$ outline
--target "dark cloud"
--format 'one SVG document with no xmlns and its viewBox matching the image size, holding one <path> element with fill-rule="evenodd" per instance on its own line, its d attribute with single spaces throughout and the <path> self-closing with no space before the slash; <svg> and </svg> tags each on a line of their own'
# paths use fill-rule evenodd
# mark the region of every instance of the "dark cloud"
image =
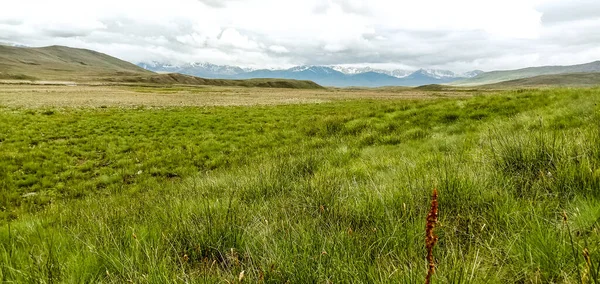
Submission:
<svg viewBox="0 0 600 284">
<path fill-rule="evenodd" d="M 90 31 L 66 30 L 46 29 L 42 31 L 44 32 L 45 36 L 61 38 L 81 37 L 89 35 L 92 32 Z"/>
</svg>

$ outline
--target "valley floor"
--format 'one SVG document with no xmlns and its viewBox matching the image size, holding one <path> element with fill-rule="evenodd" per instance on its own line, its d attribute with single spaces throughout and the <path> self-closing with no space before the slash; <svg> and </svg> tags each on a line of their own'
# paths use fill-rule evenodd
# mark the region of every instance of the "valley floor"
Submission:
<svg viewBox="0 0 600 284">
<path fill-rule="evenodd" d="M 84 107 L 88 108 L 99 107 L 172 107 L 209 106 L 239 106 L 320 103 L 344 100 L 367 99 L 426 99 L 446 97 L 466 97 L 482 92 L 455 92 L 451 91 L 437 92 L 429 92 L 406 88 L 356 89 L 307 89 L 263 88 L 233 87 L 188 86 L 124 85 L 106 85 L 74 84 L 70 85 L 63 82 L 55 82 L 56 85 L 8 84 L 0 84 L 0 105 L 7 107 L 41 108 L 48 107 Z"/>
<path fill-rule="evenodd" d="M 562 89 L 450 92 L 383 89 L 373 90 L 328 89 L 322 90 L 295 90 L 210 87 L 62 86 L 0 85 L 0 278 L 2 282 L 51 282 L 162 283 L 166 282 L 367 283 L 411 283 L 423 281 L 426 273 L 425 224 L 433 188 L 439 191 L 439 221 L 435 231 L 440 238 L 434 250 L 437 283 L 599 283 L 600 274 L 600 89 Z"/>
</svg>

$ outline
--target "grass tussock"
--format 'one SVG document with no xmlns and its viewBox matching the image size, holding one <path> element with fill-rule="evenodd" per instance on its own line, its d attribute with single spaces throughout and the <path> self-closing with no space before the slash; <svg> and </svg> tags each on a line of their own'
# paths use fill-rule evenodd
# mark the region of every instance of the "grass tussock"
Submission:
<svg viewBox="0 0 600 284">
<path fill-rule="evenodd" d="M 600 151 L 597 147 L 600 135 L 599 89 L 556 89 L 505 93 L 493 96 L 429 101 L 390 101 L 360 100 L 311 105 L 244 107 L 137 109 L 52 109 L 0 108 L 0 185 L 2 220 L 0 227 L 0 279 L 5 282 L 50 282 L 143 283 L 183 282 L 339 283 L 421 283 L 429 268 L 423 236 L 427 215 L 432 211 L 429 189 L 437 187 L 439 211 L 434 231 L 439 239 L 431 252 L 435 262 L 434 283 L 599 283 L 600 239 Z"/>
</svg>

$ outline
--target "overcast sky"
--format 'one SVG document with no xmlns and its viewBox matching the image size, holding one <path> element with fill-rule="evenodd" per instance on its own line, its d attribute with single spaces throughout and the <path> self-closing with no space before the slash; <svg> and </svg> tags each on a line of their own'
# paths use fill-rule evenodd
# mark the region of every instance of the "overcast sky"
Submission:
<svg viewBox="0 0 600 284">
<path fill-rule="evenodd" d="M 192 62 L 206 62 L 263 68 L 288 67 L 295 65 L 336 65 L 367 66 L 391 69 L 441 68 L 460 72 L 477 69 L 486 71 L 545 65 L 567 65 L 600 60 L 600 0 L 324 0 L 171 0 L 167 1 L 141 0 L 22 0 L 14 1 L 0 0 L 0 42 L 23 44 L 30 46 L 63 45 L 94 49 L 135 63 L 152 60 L 175 63 Z"/>
</svg>

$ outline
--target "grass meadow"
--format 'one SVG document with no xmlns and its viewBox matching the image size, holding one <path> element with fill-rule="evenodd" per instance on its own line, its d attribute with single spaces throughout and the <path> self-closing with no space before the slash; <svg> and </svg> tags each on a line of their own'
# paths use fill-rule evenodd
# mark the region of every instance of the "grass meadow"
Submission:
<svg viewBox="0 0 600 284">
<path fill-rule="evenodd" d="M 306 104 L 223 106 L 144 107 L 46 107 L 0 106 L 0 281 L 34 283 L 166 283 L 423 283 L 426 273 L 425 224 L 434 187 L 439 191 L 439 222 L 434 232 L 440 237 L 433 251 L 436 267 L 432 283 L 600 283 L 600 89 L 561 89 L 511 90 L 462 98 L 414 99 L 371 99 L 367 98 Z"/>
</svg>

